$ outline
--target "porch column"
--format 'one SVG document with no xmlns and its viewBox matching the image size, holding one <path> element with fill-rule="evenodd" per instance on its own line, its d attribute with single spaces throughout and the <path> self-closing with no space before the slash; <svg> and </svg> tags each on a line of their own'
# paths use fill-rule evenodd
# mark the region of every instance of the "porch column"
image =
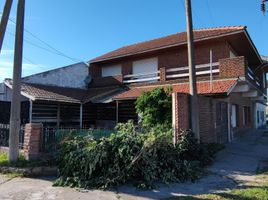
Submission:
<svg viewBox="0 0 268 200">
<path fill-rule="evenodd" d="M 119 113 L 118 108 L 119 110 L 119 103 L 117 99 L 116 101 L 116 123 L 117 125 L 119 118 L 118 120 Z"/>
<path fill-rule="evenodd" d="M 228 118 L 228 142 L 232 141 L 233 137 L 232 133 L 231 120 L 231 103 L 228 102 L 227 110 Z"/>
<path fill-rule="evenodd" d="M 252 127 L 255 129 L 259 128 L 258 127 L 257 120 L 257 112 L 256 107 L 256 103 L 255 100 L 252 104 L 252 121 L 251 119 L 252 123 Z"/>
<path fill-rule="evenodd" d="M 32 100 L 29 100 L 29 123 L 32 123 L 32 112 L 33 104 Z"/>
<path fill-rule="evenodd" d="M 60 123 L 60 105 L 58 102 L 57 107 L 57 126 L 59 129 Z"/>
<path fill-rule="evenodd" d="M 80 104 L 80 127 L 82 130 L 83 124 L 83 104 Z"/>
</svg>

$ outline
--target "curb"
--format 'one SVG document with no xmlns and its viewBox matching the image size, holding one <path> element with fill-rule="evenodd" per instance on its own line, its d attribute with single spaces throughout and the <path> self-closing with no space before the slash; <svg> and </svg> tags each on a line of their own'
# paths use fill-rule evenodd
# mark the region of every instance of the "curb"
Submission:
<svg viewBox="0 0 268 200">
<path fill-rule="evenodd" d="M 54 166 L 49 167 L 47 166 L 41 166 L 37 167 L 30 167 L 26 168 L 8 167 L 0 167 L 0 173 L 21 173 L 23 176 L 28 177 L 45 176 L 57 176 L 58 174 L 58 167 Z"/>
</svg>

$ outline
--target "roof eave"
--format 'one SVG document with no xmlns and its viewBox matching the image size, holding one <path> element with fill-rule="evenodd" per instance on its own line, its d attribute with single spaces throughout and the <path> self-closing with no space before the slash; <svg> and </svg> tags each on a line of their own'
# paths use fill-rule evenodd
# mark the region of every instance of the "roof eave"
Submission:
<svg viewBox="0 0 268 200">
<path fill-rule="evenodd" d="M 37 100 L 35 99 L 37 98 L 33 96 L 28 94 L 25 92 L 21 91 L 20 94 L 25 97 L 33 101 Z M 5 81 L 4 80 L 4 84 L 9 88 L 12 90 L 12 85 Z"/>
</svg>

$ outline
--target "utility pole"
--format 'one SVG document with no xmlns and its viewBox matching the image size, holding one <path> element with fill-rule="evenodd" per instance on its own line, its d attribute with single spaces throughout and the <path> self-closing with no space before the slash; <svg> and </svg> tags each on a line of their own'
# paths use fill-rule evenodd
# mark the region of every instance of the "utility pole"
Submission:
<svg viewBox="0 0 268 200">
<path fill-rule="evenodd" d="M 22 62 L 23 50 L 23 38 L 24 22 L 25 0 L 18 0 L 17 10 L 16 27 L 15 50 L 14 58 L 13 75 L 12 91 L 11 112 L 10 121 L 9 144 L 9 162 L 12 163 L 17 161 L 18 160 L 19 150 L 19 143 L 20 121 L 20 116 L 21 104 L 20 100 L 21 82 Z"/>
<path fill-rule="evenodd" d="M 196 138 L 200 143 L 199 124 L 199 109 L 197 93 L 196 80 L 195 60 L 194 57 L 194 41 L 193 32 L 192 17 L 191 0 L 185 0 L 186 13 L 187 29 L 187 37 L 188 55 L 189 75 L 189 82 L 190 96 L 191 98 L 190 103 L 191 107 L 190 105 L 191 113 L 190 111 L 191 117 L 191 127 L 193 132 L 194 132 Z"/>
<path fill-rule="evenodd" d="M 2 46 L 6 30 L 6 28 L 8 21 L 10 13 L 13 0 L 6 0 L 6 1 L 3 12 L 0 25 L 0 52 L 1 54 Z"/>
</svg>

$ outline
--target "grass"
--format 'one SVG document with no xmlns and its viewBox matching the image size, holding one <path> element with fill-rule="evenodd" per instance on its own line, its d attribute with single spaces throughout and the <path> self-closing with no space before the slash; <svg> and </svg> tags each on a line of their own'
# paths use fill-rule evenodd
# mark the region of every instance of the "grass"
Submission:
<svg viewBox="0 0 268 200">
<path fill-rule="evenodd" d="M 4 177 L 9 180 L 17 177 L 21 177 L 25 176 L 21 173 L 17 172 L 12 172 L 4 174 Z"/>
<path fill-rule="evenodd" d="M 0 167 L 26 167 L 28 163 L 28 161 L 21 155 L 19 155 L 19 158 L 17 163 L 11 164 L 8 162 L 8 154 L 4 152 L 0 152 Z"/>
<path fill-rule="evenodd" d="M 19 155 L 19 158 L 17 162 L 16 163 L 12 163 L 10 164 L 8 160 L 8 154 L 4 152 L 0 152 L 0 167 L 13 167 L 20 168 L 33 167 L 37 166 L 44 165 L 44 162 L 42 161 L 27 161 L 23 155 Z"/>
<path fill-rule="evenodd" d="M 256 176 L 256 178 L 254 182 L 250 183 L 250 185 L 243 189 L 236 189 L 232 190 L 229 192 L 213 194 L 205 194 L 192 196 L 184 197 L 177 197 L 169 198 L 169 200 L 268 200 L 268 168 L 265 168 L 260 171 Z"/>
</svg>

